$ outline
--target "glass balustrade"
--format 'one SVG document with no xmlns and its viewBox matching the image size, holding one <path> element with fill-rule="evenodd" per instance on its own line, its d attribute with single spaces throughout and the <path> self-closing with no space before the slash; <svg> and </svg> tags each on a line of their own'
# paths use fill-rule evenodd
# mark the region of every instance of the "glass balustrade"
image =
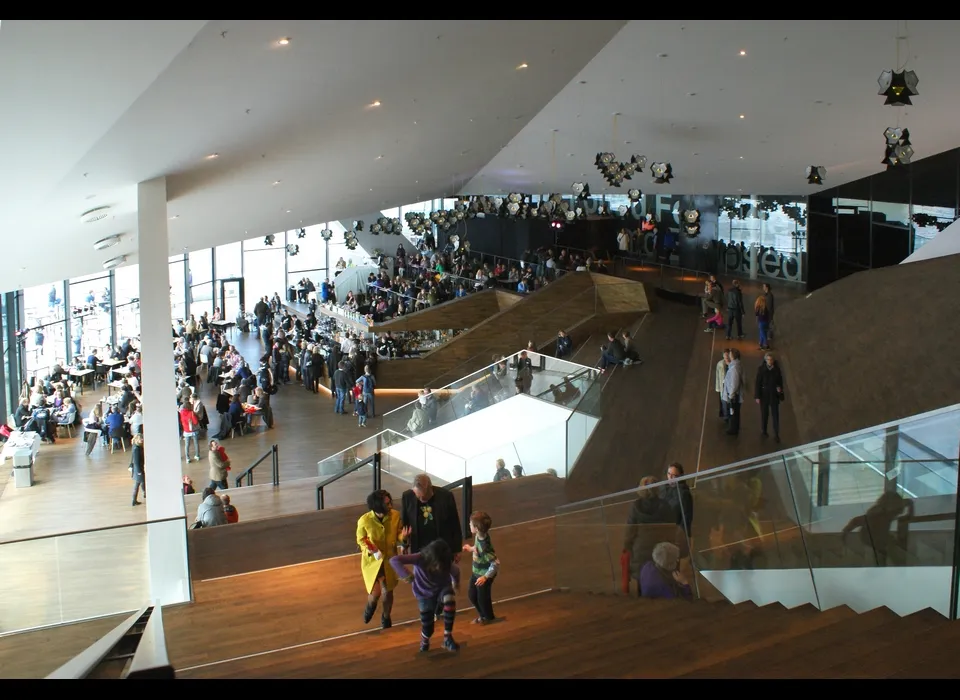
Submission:
<svg viewBox="0 0 960 700">
<path fill-rule="evenodd" d="M 670 589 L 677 590 L 677 579 L 689 583 L 692 596 L 764 603 L 779 602 L 789 607 L 809 603 L 824 609 L 846 604 L 858 612 L 885 605 L 902 616 L 929 607 L 950 616 L 957 599 L 956 533 L 958 460 L 955 456 L 960 435 L 960 407 L 952 407 L 875 428 L 665 482 L 653 474 L 647 486 L 560 508 L 556 520 L 557 548 L 566 547 L 569 555 L 557 557 L 557 586 L 585 590 L 636 594 L 644 566 L 655 583 L 659 575 Z M 675 544 L 681 557 L 678 577 L 659 571 L 652 562 L 653 548 L 662 541 Z"/>
</svg>

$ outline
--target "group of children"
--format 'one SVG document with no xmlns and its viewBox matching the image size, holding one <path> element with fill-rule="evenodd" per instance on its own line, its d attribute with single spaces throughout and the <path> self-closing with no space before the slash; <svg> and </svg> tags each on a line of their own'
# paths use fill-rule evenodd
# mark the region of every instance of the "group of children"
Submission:
<svg viewBox="0 0 960 700">
<path fill-rule="evenodd" d="M 456 594 L 461 588 L 460 569 L 450 545 L 444 539 L 437 539 L 423 547 L 416 553 L 403 553 L 409 529 L 399 529 L 399 514 L 393 511 L 389 494 L 382 491 L 373 493 L 367 503 L 374 506 L 358 523 L 358 542 L 362 551 L 361 567 L 366 581 L 369 595 L 363 619 L 367 624 L 372 618 L 382 592 L 384 601 L 382 624 L 384 630 L 392 625 L 389 615 L 393 600 L 390 580 L 383 564 L 382 552 L 391 550 L 393 543 L 400 553 L 390 558 L 388 563 L 398 580 L 410 583 L 418 605 L 421 624 L 420 637 L 420 652 L 429 651 L 437 619 L 442 617 L 444 630 L 442 649 L 456 653 L 460 648 L 453 635 L 456 612 Z M 487 624 L 495 620 L 492 598 L 492 587 L 500 565 L 490 537 L 492 519 L 486 512 L 476 511 L 470 516 L 470 529 L 475 543 L 463 545 L 463 551 L 472 554 L 472 568 L 468 591 L 469 600 L 477 611 L 472 624 Z M 380 539 L 379 546 L 370 536 Z"/>
</svg>

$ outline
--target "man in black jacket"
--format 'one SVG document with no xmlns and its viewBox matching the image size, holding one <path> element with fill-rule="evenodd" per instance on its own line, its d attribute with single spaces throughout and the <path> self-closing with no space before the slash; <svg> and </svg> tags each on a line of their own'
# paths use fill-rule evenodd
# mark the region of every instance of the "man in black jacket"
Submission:
<svg viewBox="0 0 960 700">
<path fill-rule="evenodd" d="M 612 331 L 607 333 L 608 344 L 601 347 L 602 353 L 600 363 L 598 368 L 604 373 L 609 365 L 624 364 L 627 357 L 625 348 L 617 337 L 615 332 Z"/>
<path fill-rule="evenodd" d="M 737 329 L 737 336 L 740 340 L 744 337 L 742 325 L 742 321 L 744 313 L 744 304 L 742 292 L 740 284 L 738 280 L 734 280 L 731 287 L 726 293 L 727 320 L 726 339 L 730 341 L 733 331 L 734 323 L 736 323 Z"/>
<path fill-rule="evenodd" d="M 769 418 L 772 414 L 775 442 L 780 443 L 779 429 L 780 425 L 779 418 L 779 403 L 784 400 L 783 381 L 781 369 L 771 353 L 766 353 L 763 362 L 758 369 L 755 387 L 755 401 L 761 406 L 762 422 L 762 437 L 768 436 L 767 427 Z"/>
<path fill-rule="evenodd" d="M 417 553 L 425 546 L 437 539 L 443 539 L 449 546 L 454 555 L 455 563 L 459 563 L 463 542 L 463 534 L 455 496 L 444 488 L 434 488 L 429 475 L 419 474 L 414 477 L 412 489 L 403 492 L 401 504 L 401 515 L 405 546 L 409 553 Z M 437 616 L 442 616 L 442 601 L 438 600 Z"/>
</svg>

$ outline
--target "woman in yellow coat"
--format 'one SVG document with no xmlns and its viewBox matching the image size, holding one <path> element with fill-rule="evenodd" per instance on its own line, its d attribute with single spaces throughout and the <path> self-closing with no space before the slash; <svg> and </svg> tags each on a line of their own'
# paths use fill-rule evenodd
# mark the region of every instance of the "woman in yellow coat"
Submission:
<svg viewBox="0 0 960 700">
<path fill-rule="evenodd" d="M 358 519 L 356 537 L 361 553 L 361 570 L 368 596 L 363 616 L 364 623 L 368 624 L 375 613 L 379 598 L 384 598 L 381 619 L 382 629 L 391 628 L 391 613 L 393 602 L 393 592 L 398 582 L 396 574 L 388 563 L 391 557 L 396 556 L 398 544 L 401 544 L 401 518 L 399 513 L 393 509 L 391 496 L 386 490 L 379 490 L 370 494 L 367 499 L 368 512 Z"/>
</svg>

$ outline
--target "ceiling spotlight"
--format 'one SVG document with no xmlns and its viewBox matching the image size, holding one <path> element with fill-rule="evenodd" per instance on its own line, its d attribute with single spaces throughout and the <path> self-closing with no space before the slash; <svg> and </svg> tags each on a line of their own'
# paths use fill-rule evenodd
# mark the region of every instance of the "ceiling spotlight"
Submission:
<svg viewBox="0 0 960 700">
<path fill-rule="evenodd" d="M 171 221 L 175 220 L 179 218 L 179 215 L 174 215 L 168 218 Z"/>
<path fill-rule="evenodd" d="M 526 63 L 520 63 L 516 68 L 516 70 L 523 70 L 528 68 L 528 64 Z"/>
<path fill-rule="evenodd" d="M 299 251 L 299 246 L 295 244 L 286 244 L 286 252 L 288 256 L 296 256 Z"/>
<path fill-rule="evenodd" d="M 910 97 L 919 95 L 917 88 L 919 80 L 915 72 L 911 70 L 898 72 L 890 70 L 882 71 L 878 81 L 880 88 L 878 94 L 886 97 L 884 105 L 899 106 L 912 105 Z"/>
<path fill-rule="evenodd" d="M 333 237 L 333 231 L 329 229 L 324 229 L 320 232 L 321 238 L 325 241 L 330 241 Z"/>
<path fill-rule="evenodd" d="M 627 194 L 632 203 L 639 202 L 642 196 L 641 190 L 635 188 L 628 190 Z"/>
<path fill-rule="evenodd" d="M 808 166 L 806 169 L 806 176 L 808 179 L 808 184 L 822 185 L 826 174 L 826 169 L 822 166 Z"/>
<path fill-rule="evenodd" d="M 281 180 L 277 180 L 273 182 L 272 185 L 275 186 L 279 185 L 281 182 Z"/>
<path fill-rule="evenodd" d="M 572 192 L 577 199 L 585 199 L 590 197 L 589 183 L 576 182 L 572 184 Z"/>
<path fill-rule="evenodd" d="M 264 245 L 267 246 L 271 246 L 273 245 L 275 240 L 275 234 L 271 234 L 264 237 Z"/>
<path fill-rule="evenodd" d="M 107 270 L 115 268 L 122 264 L 126 261 L 126 255 L 121 255 L 113 258 L 109 259 L 102 264 L 103 269 Z"/>
<path fill-rule="evenodd" d="M 626 216 L 629 213 L 630 209 L 627 205 L 619 205 L 617 211 L 618 215 L 622 217 Z"/>
<path fill-rule="evenodd" d="M 361 220 L 357 220 L 353 222 L 353 230 L 357 232 L 362 232 L 364 228 L 364 222 Z"/>
<path fill-rule="evenodd" d="M 672 165 L 666 162 L 660 162 L 652 164 L 651 168 L 651 172 L 654 177 L 654 184 L 667 184 L 673 178 Z"/>
<path fill-rule="evenodd" d="M 306 237 L 306 232 L 304 228 L 301 228 L 297 230 L 297 237 L 301 239 Z"/>
<path fill-rule="evenodd" d="M 744 114 L 740 114 L 739 117 L 741 119 L 745 119 L 745 115 Z"/>
<path fill-rule="evenodd" d="M 375 100 L 377 101 L 372 102 L 370 106 L 373 107 L 377 107 L 381 106 L 381 102 L 379 100 Z"/>
<path fill-rule="evenodd" d="M 117 245 L 120 241 L 122 236 L 120 234 L 116 234 L 100 239 L 93 244 L 93 248 L 98 251 Z"/>
<path fill-rule="evenodd" d="M 700 220 L 701 216 L 699 210 L 694 209 L 684 211 L 681 216 L 684 233 L 689 237 L 695 237 L 700 234 L 701 228 Z"/>
<path fill-rule="evenodd" d="M 205 157 L 206 160 L 210 160 L 215 159 L 219 157 L 219 153 L 213 153 L 206 156 Z"/>
<path fill-rule="evenodd" d="M 746 55 L 746 51 L 744 50 L 740 50 L 739 53 L 740 56 L 744 56 Z"/>
<path fill-rule="evenodd" d="M 278 40 L 278 45 L 285 46 L 289 45 L 291 43 L 291 39 L 289 37 L 285 37 Z"/>
</svg>

